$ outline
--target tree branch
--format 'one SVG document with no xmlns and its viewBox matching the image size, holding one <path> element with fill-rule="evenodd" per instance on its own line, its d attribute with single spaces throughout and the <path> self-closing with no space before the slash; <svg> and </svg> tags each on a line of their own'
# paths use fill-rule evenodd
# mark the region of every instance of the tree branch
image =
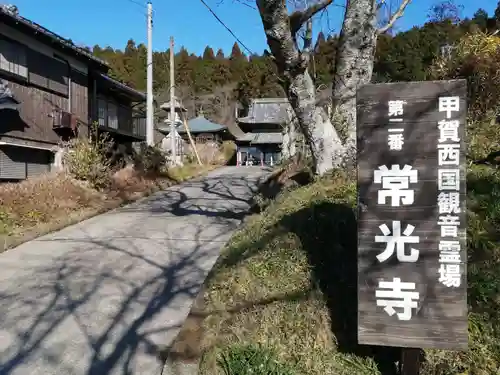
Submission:
<svg viewBox="0 0 500 375">
<path fill-rule="evenodd" d="M 300 29 L 304 23 L 310 19 L 319 12 L 323 10 L 328 6 L 333 3 L 333 0 L 322 0 L 317 3 L 309 7 L 303 11 L 296 11 L 292 13 L 289 17 L 290 27 L 292 35 L 295 35 Z"/>
<path fill-rule="evenodd" d="M 391 17 L 386 25 L 378 29 L 377 32 L 381 34 L 385 32 L 391 28 L 394 24 L 403 14 L 407 6 L 410 2 L 412 0 L 403 0 L 399 8 Z"/>
<path fill-rule="evenodd" d="M 302 57 L 306 62 L 309 66 L 311 52 L 312 48 L 312 19 L 308 19 L 306 25 L 306 30 L 303 39 L 304 45 L 303 43 Z"/>
</svg>

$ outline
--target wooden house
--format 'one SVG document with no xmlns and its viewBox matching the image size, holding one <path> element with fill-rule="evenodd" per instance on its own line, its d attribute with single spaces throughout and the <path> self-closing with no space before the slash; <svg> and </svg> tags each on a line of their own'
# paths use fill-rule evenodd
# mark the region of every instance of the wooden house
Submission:
<svg viewBox="0 0 500 375">
<path fill-rule="evenodd" d="M 257 164 L 266 165 L 274 165 L 280 161 L 282 154 L 282 148 L 284 132 L 291 120 L 290 104 L 286 98 L 259 98 L 251 101 L 247 116 L 238 118 L 237 121 L 239 127 L 245 134 L 236 138 L 237 150 L 237 161 L 238 165 L 253 165 Z"/>
<path fill-rule="evenodd" d="M 2 5 L 0 11 L 0 180 L 21 180 L 50 170 L 60 142 L 75 137 L 87 137 L 92 124 L 97 123 L 100 130 L 107 131 L 119 143 L 127 146 L 145 139 L 145 116 L 134 109 L 137 104 L 145 101 L 145 95 L 108 77 L 109 65 L 96 57 L 87 50 L 76 46 L 70 41 L 21 16 L 16 7 Z"/>
</svg>

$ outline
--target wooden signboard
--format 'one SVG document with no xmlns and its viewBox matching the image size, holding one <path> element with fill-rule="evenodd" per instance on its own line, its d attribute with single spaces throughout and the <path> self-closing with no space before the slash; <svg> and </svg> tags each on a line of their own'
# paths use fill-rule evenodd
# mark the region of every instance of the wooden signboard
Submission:
<svg viewBox="0 0 500 375">
<path fill-rule="evenodd" d="M 467 105 L 465 80 L 417 82 L 366 85 L 359 89 L 357 95 L 358 179 L 358 342 L 364 344 L 417 348 L 430 348 L 465 350 L 468 344 L 467 326 L 466 232 L 466 177 L 465 132 Z"/>
</svg>

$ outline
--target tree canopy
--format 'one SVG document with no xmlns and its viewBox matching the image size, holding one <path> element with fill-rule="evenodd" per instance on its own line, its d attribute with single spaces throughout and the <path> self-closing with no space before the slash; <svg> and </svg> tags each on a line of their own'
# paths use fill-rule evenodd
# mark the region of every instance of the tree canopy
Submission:
<svg viewBox="0 0 500 375">
<path fill-rule="evenodd" d="M 380 36 L 377 43 L 373 80 L 377 82 L 424 80 L 428 78 L 430 65 L 440 55 L 442 45 L 455 43 L 466 33 L 474 29 L 493 32 L 500 27 L 500 3 L 495 12 L 490 15 L 483 9 L 478 9 L 471 19 L 457 20 L 458 12 L 451 2 L 446 2 L 441 8 L 432 9 L 428 23 L 394 35 L 387 33 Z M 247 56 L 235 41 L 230 53 L 226 54 L 215 46 L 206 46 L 201 56 L 195 55 L 183 47 L 175 54 L 175 66 L 176 86 L 181 88 L 178 93 L 191 97 L 209 94 L 223 87 L 230 87 L 232 98 L 246 104 L 252 97 L 268 97 L 285 96 L 275 73 L 276 69 L 272 59 L 266 54 Z M 146 62 L 147 52 L 144 44 L 138 44 L 131 38 L 122 50 L 109 47 L 96 45 L 92 49 L 93 54 L 107 61 L 111 67 L 111 75 L 116 79 L 142 91 L 146 91 Z M 336 45 L 338 40 L 337 35 L 320 31 L 315 39 L 313 54 L 312 74 L 317 87 L 331 84 Z M 154 72 L 154 91 L 159 92 L 167 92 L 169 87 L 169 50 L 153 52 Z"/>
</svg>

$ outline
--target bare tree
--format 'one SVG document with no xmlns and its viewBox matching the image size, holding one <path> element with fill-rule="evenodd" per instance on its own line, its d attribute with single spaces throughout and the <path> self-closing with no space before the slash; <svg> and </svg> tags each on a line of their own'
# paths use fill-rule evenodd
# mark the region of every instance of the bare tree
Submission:
<svg viewBox="0 0 500 375">
<path fill-rule="evenodd" d="M 347 125 L 348 132 L 346 146 L 348 159 L 354 159 L 356 150 L 356 91 L 359 86 L 369 83 L 372 77 L 376 44 L 378 35 L 391 29 L 396 21 L 402 16 L 410 0 L 403 0 L 396 11 L 388 20 L 386 24 L 379 27 L 377 23 L 377 14 L 386 1 L 368 0 L 347 0 L 346 8 L 336 56 L 332 95 L 334 111 L 338 119 Z"/>
<path fill-rule="evenodd" d="M 385 0 L 346 0 L 345 13 L 336 56 L 332 97 L 333 111 L 336 124 L 347 124 L 347 141 L 343 145 L 329 117 L 322 108 L 316 105 L 316 96 L 314 84 L 308 71 L 312 40 L 312 18 L 332 4 L 334 0 L 317 0 L 312 4 L 289 14 L 286 1 L 282 0 L 256 0 L 263 24 L 269 47 L 283 79 L 282 83 L 290 103 L 296 114 L 299 126 L 307 142 L 314 161 L 316 173 L 321 175 L 333 167 L 341 165 L 345 158 L 354 158 L 356 139 L 356 91 L 359 86 L 370 82 L 373 70 L 374 54 L 378 34 L 388 31 L 402 15 L 410 0 L 403 0 L 398 9 L 385 24 L 379 27 L 377 23 L 377 15 Z M 298 32 L 305 27 L 306 30 L 301 50 L 298 41 Z"/>
<path fill-rule="evenodd" d="M 307 142 L 315 165 L 316 173 L 323 174 L 341 160 L 344 150 L 341 142 L 325 111 L 316 105 L 316 90 L 308 69 L 312 45 L 312 17 L 330 4 L 332 0 L 310 6 L 302 11 L 297 11 L 289 15 L 286 3 L 282 0 L 257 0 L 257 4 L 262 20 L 269 47 L 279 72 L 283 79 L 282 84 L 291 105 L 297 118 L 297 123 Z M 302 51 L 299 49 L 298 34 L 305 23 L 307 28 L 304 38 Z"/>
</svg>

